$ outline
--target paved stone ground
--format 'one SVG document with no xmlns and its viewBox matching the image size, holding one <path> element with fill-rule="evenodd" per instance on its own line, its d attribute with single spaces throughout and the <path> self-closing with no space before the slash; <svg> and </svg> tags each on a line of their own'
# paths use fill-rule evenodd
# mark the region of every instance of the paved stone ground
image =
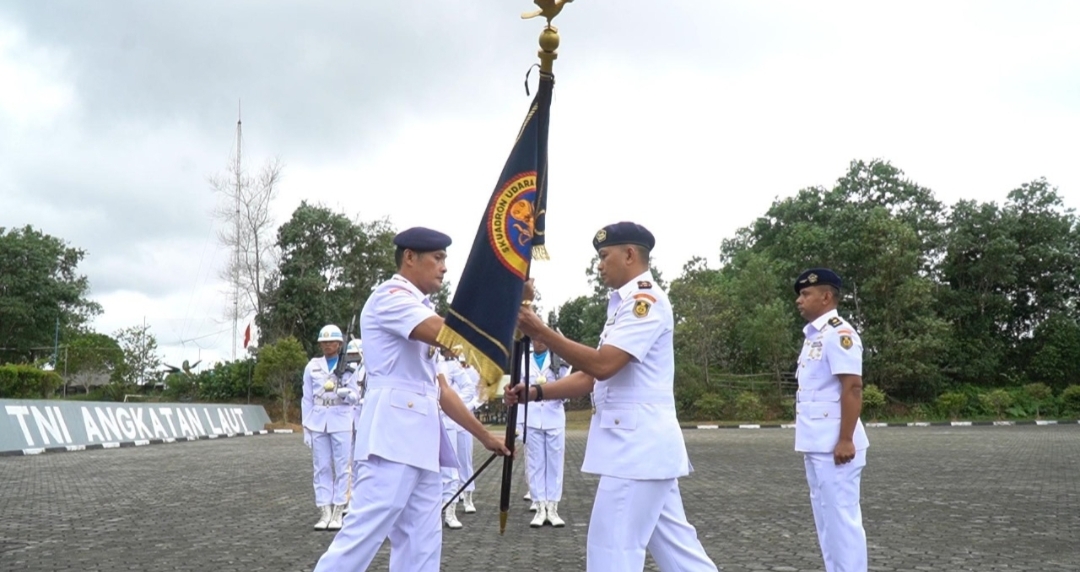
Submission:
<svg viewBox="0 0 1080 572">
<path fill-rule="evenodd" d="M 265 571 L 310 571 L 333 535 L 310 530 L 316 516 L 310 479 L 310 454 L 298 435 L 270 435 L 134 448 L 0 458 L 0 571 L 118 570 Z M 863 482 L 863 504 L 872 571 L 1080 571 L 1080 425 L 1035 427 L 869 428 L 872 446 Z M 696 473 L 681 482 L 685 504 L 709 554 L 724 571 L 821 571 L 800 456 L 793 452 L 791 429 L 757 430 L 687 430 L 685 434 Z M 585 536 L 597 479 L 579 473 L 585 433 L 570 433 L 565 497 L 559 511 L 569 523 L 565 529 L 530 529 L 519 463 L 510 525 L 504 537 L 497 535 L 497 470 L 482 476 L 477 494 L 479 515 L 462 515 L 464 530 L 444 532 L 443 569 L 454 572 L 548 570 L 584 570 Z M 372 569 L 386 571 L 388 547 L 384 546 Z"/>
</svg>

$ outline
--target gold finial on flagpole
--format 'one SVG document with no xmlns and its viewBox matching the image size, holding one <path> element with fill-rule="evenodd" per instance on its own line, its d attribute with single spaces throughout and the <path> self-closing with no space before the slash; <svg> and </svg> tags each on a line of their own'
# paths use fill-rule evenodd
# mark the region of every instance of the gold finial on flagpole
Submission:
<svg viewBox="0 0 1080 572">
<path fill-rule="evenodd" d="M 537 53 L 541 61 L 540 67 L 542 72 L 552 73 L 553 61 L 558 57 L 556 52 L 560 41 L 557 28 L 551 25 L 552 20 L 559 14 L 564 6 L 574 0 L 532 0 L 541 9 L 521 14 L 522 19 L 529 19 L 539 16 L 546 18 L 547 24 L 540 34 L 539 42 L 541 50 Z"/>
</svg>

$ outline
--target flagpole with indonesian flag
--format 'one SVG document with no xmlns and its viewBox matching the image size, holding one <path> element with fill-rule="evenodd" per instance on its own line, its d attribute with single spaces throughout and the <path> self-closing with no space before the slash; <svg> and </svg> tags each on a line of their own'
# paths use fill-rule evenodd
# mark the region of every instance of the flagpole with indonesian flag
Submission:
<svg viewBox="0 0 1080 572">
<path fill-rule="evenodd" d="M 466 361 L 480 373 L 485 400 L 498 399 L 504 374 L 510 374 L 512 385 L 521 380 L 529 341 L 515 330 L 519 308 L 532 302 L 523 298 L 533 259 L 546 259 L 547 152 L 549 113 L 554 81 L 552 70 L 560 38 L 551 21 L 570 0 L 533 0 L 540 10 L 521 15 L 523 19 L 541 16 L 548 20 L 539 37 L 540 76 L 538 89 L 493 192 L 486 205 L 467 261 L 437 341 L 445 347 L 462 346 Z M 505 456 L 500 503 L 500 534 L 504 533 L 508 516 L 513 458 Z M 514 453 L 517 406 L 507 409 L 506 447 Z M 473 480 L 492 462 L 493 456 L 473 476 Z"/>
</svg>

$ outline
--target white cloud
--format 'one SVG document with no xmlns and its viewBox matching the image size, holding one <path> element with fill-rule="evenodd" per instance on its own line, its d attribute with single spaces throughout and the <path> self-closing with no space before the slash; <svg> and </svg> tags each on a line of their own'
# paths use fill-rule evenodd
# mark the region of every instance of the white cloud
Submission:
<svg viewBox="0 0 1080 572">
<path fill-rule="evenodd" d="M 237 97 L 244 100 L 245 154 L 254 168 L 267 156 L 280 155 L 287 165 L 276 217 L 282 223 L 303 198 L 370 220 L 387 216 L 399 228 L 424 224 L 452 234 L 451 278 L 456 284 L 486 202 L 528 105 L 521 82 L 534 57 L 539 21 L 517 21 L 517 7 L 427 10 L 428 3 L 404 0 L 391 10 L 287 3 L 262 9 L 234 39 L 228 30 L 249 8 L 166 3 L 138 10 L 145 34 L 115 36 L 108 13 L 90 15 L 101 27 L 63 28 L 55 12 L 13 16 L 0 31 L 0 84 L 29 86 L 0 92 L 0 126 L 22 120 L 23 129 L 0 132 L 0 146 L 12 160 L 0 165 L 0 225 L 32 224 L 91 251 L 84 268 L 107 311 L 98 324 L 104 332 L 147 319 L 164 342 L 203 337 L 203 355 L 228 356 L 231 328 L 219 323 L 225 299 L 215 272 L 224 259 L 214 240 L 206 176 L 221 170 L 231 150 Z M 830 186 L 853 159 L 887 159 L 948 204 L 960 199 L 1002 200 L 1008 191 L 1041 175 L 1060 188 L 1070 206 L 1080 204 L 1080 172 L 1075 167 L 1080 129 L 1080 7 L 1074 3 L 908 2 L 901 4 L 770 2 L 574 2 L 560 17 L 561 44 L 551 125 L 549 248 L 554 260 L 533 265 L 547 308 L 588 290 L 583 272 L 592 255 L 590 240 L 600 225 L 636 219 L 657 234 L 656 262 L 670 280 L 694 254 L 715 262 L 720 241 L 766 211 L 771 201 L 808 186 Z M 171 349 L 169 359 L 197 359 L 198 347 L 185 343 Z"/>
</svg>

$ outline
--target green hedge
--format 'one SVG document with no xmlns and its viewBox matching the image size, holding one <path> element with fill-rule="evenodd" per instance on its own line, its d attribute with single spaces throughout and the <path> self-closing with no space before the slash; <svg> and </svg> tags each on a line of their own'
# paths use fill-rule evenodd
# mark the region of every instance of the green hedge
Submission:
<svg viewBox="0 0 1080 572">
<path fill-rule="evenodd" d="M 63 386 L 63 380 L 57 373 L 40 369 L 33 366 L 8 364 L 0 366 L 0 398 L 20 399 L 50 398 L 59 389 Z"/>
</svg>

